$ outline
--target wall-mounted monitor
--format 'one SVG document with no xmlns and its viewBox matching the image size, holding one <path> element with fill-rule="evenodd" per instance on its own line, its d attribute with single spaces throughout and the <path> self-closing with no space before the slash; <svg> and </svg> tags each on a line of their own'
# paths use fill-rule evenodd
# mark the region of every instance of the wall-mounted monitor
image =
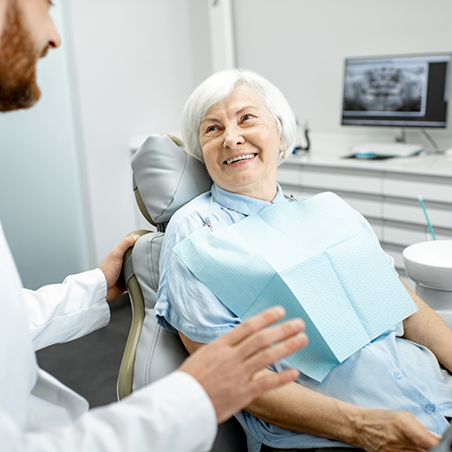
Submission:
<svg viewBox="0 0 452 452">
<path fill-rule="evenodd" d="M 447 110 L 449 95 L 451 53 L 437 54 L 411 55 L 383 57 L 349 58 L 345 60 L 345 70 L 343 96 L 342 125 L 370 126 L 418 127 L 423 128 L 431 127 L 444 128 L 447 124 Z"/>
</svg>

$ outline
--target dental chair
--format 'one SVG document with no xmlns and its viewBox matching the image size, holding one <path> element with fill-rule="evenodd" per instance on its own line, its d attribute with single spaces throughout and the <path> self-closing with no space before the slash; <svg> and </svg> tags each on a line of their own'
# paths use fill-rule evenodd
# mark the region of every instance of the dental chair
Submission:
<svg viewBox="0 0 452 452">
<path fill-rule="evenodd" d="M 160 253 L 166 227 L 172 215 L 182 206 L 198 195 L 209 190 L 212 182 L 203 164 L 186 154 L 181 140 L 171 135 L 150 135 L 133 157 L 132 164 L 135 197 L 140 211 L 152 226 L 153 232 L 146 230 L 140 230 L 130 233 L 141 235 L 136 244 L 125 253 L 123 271 L 132 307 L 132 322 L 119 373 L 117 386 L 118 398 L 122 399 L 132 392 L 165 376 L 178 368 L 188 354 L 179 336 L 164 329 L 157 324 L 154 311 L 159 283 L 159 263 Z M 246 452 L 246 435 L 236 419 L 233 418 L 219 426 L 218 434 L 211 452 Z"/>
</svg>

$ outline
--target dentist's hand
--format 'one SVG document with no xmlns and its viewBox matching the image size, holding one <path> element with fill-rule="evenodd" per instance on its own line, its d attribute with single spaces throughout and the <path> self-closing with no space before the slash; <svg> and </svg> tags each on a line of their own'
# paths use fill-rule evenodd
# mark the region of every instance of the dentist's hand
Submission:
<svg viewBox="0 0 452 452">
<path fill-rule="evenodd" d="M 274 307 L 244 322 L 228 333 L 209 344 L 198 348 L 182 365 L 179 370 L 187 372 L 199 381 L 210 398 L 215 408 L 218 423 L 222 423 L 228 419 L 235 413 L 246 406 L 264 392 L 285 384 L 296 379 L 300 373 L 295 369 L 290 369 L 260 378 L 254 378 L 257 373 L 270 365 L 294 352 L 307 344 L 307 336 L 301 333 L 304 329 L 304 322 L 300 319 L 292 320 L 268 329 L 265 328 L 281 319 L 285 313 L 283 307 Z"/>
<path fill-rule="evenodd" d="M 119 297 L 126 289 L 124 282 L 120 277 L 123 264 L 123 256 L 128 249 L 133 246 L 139 237 L 138 235 L 124 237 L 118 245 L 118 246 L 113 249 L 102 262 L 98 268 L 104 273 L 107 284 L 107 301 L 110 302 Z"/>
</svg>

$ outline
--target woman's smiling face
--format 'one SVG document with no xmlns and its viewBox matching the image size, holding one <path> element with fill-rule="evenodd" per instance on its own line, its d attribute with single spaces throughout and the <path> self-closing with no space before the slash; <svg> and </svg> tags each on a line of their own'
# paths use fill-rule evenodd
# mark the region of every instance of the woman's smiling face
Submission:
<svg viewBox="0 0 452 452">
<path fill-rule="evenodd" d="M 276 183 L 277 161 L 279 153 L 285 149 L 284 144 L 279 134 L 276 121 L 266 106 L 262 97 L 258 91 L 246 85 L 238 84 L 227 98 L 215 104 L 208 110 L 201 123 L 199 130 L 199 137 L 205 163 L 212 180 L 221 188 L 228 191 L 267 201 L 271 201 L 275 197 L 277 189 Z"/>
</svg>

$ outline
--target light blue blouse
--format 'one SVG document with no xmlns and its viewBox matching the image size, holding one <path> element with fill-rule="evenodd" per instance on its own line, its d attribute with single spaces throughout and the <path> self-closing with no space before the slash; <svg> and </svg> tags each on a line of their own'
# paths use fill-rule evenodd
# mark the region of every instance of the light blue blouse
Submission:
<svg viewBox="0 0 452 452">
<path fill-rule="evenodd" d="M 403 334 L 403 326 L 401 322 L 392 330 L 368 344 L 330 372 L 321 384 L 301 374 L 297 383 L 323 394 L 363 407 L 408 410 L 427 428 L 434 433 L 441 434 L 449 425 L 445 417 L 452 417 L 452 377 L 440 368 L 434 355 L 426 348 L 400 338 Z M 174 246 L 197 229 L 204 226 L 205 220 L 209 217 L 213 227 L 220 220 L 227 224 L 232 224 L 249 215 L 255 214 L 268 204 L 267 202 L 227 192 L 213 184 L 211 191 L 194 199 L 175 214 L 168 225 L 160 259 L 160 285 L 156 310 L 157 319 L 162 326 L 173 332 L 180 331 L 193 341 L 207 343 L 230 330 L 241 321 L 216 298 L 214 294 L 193 275 L 173 251 Z M 282 429 L 262 421 L 245 412 L 236 415 L 248 435 L 248 451 L 259 452 L 262 443 L 278 448 L 311 448 L 344 446 L 343 443 L 305 434 L 301 434 Z M 360 214 L 356 213 L 364 229 L 378 242 L 376 236 L 368 223 Z M 277 195 L 272 202 L 289 202 L 278 185 Z M 274 366 L 275 371 L 291 366 L 283 359 Z M 392 257 L 387 256 L 389 262 L 393 265 Z"/>
</svg>

